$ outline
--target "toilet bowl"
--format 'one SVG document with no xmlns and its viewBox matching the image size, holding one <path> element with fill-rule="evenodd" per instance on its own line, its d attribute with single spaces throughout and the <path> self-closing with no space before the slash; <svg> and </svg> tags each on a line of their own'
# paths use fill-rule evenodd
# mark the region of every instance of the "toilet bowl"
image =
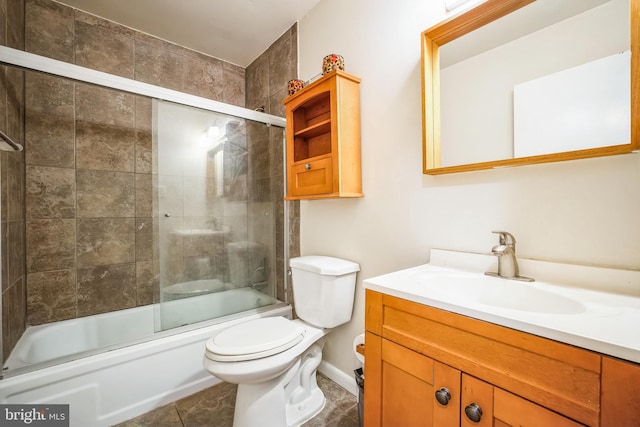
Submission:
<svg viewBox="0 0 640 427">
<path fill-rule="evenodd" d="M 328 257 L 313 256 L 294 258 L 290 260 L 294 301 L 299 319 L 291 320 L 281 317 L 256 319 L 233 326 L 218 333 L 207 341 L 203 364 L 206 370 L 223 381 L 238 384 L 233 427 L 287 427 L 300 425 L 319 413 L 324 407 L 325 399 L 316 382 L 316 371 L 322 359 L 322 350 L 326 336 L 333 328 L 350 320 L 352 311 L 356 273 L 360 266 L 354 262 Z"/>
</svg>

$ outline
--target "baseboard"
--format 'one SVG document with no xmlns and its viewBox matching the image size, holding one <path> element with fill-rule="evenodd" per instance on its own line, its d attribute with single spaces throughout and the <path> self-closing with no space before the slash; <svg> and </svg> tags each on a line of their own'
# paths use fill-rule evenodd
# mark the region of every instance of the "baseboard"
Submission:
<svg viewBox="0 0 640 427">
<path fill-rule="evenodd" d="M 337 368 L 333 365 L 323 360 L 319 365 L 318 370 L 328 378 L 336 383 L 352 394 L 357 397 L 359 390 L 353 373 L 350 375 L 345 373 Z"/>
</svg>

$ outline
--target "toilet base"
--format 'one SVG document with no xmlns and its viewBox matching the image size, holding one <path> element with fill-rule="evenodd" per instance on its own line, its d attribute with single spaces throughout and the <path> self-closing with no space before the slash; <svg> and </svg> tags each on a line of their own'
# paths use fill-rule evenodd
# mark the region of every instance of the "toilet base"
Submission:
<svg viewBox="0 0 640 427">
<path fill-rule="evenodd" d="M 238 385 L 233 427 L 291 427 L 298 426 L 315 416 L 324 408 L 326 400 L 322 391 L 318 388 L 316 378 L 316 371 L 321 361 L 324 341 L 323 337 L 302 354 L 298 360 L 282 375 L 267 382 Z"/>
<path fill-rule="evenodd" d="M 290 427 L 298 426 L 319 414 L 325 408 L 326 398 L 319 388 L 312 391 L 311 395 L 304 403 L 297 405 L 287 405 L 286 413 L 287 421 L 288 421 L 287 426 Z"/>
</svg>

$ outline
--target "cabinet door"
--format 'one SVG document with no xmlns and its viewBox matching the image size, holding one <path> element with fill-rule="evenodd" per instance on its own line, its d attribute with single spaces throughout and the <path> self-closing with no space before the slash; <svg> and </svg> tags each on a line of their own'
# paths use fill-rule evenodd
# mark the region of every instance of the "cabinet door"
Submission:
<svg viewBox="0 0 640 427">
<path fill-rule="evenodd" d="M 494 387 L 492 385 L 466 374 L 462 374 L 461 388 L 460 423 L 461 427 L 493 427 L 493 391 Z"/>
<path fill-rule="evenodd" d="M 377 426 L 384 427 L 455 427 L 459 426 L 459 406 L 460 372 L 411 350 L 375 335 L 368 333 L 366 339 L 365 354 L 365 425 L 369 427 Z M 446 399 L 440 398 L 447 404 L 439 404 L 434 392 L 446 387 L 450 397 Z M 380 355 L 378 361 L 370 357 L 379 351 Z M 437 374 L 440 378 L 435 378 Z"/>
<path fill-rule="evenodd" d="M 434 396 L 433 427 L 460 427 L 461 384 L 461 372 L 447 365 L 434 361 Z"/>
</svg>

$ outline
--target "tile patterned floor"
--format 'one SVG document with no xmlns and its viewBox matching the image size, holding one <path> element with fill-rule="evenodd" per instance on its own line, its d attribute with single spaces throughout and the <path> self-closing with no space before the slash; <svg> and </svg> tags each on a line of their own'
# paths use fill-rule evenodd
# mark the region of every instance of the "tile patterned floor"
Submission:
<svg viewBox="0 0 640 427">
<path fill-rule="evenodd" d="M 222 383 L 202 391 L 118 425 L 115 427 L 231 427 L 233 422 L 234 405 L 237 385 Z M 327 400 L 325 407 L 321 413 L 306 423 L 301 427 L 358 427 L 357 401 L 354 396 L 323 375 L 318 372 L 317 381 Z"/>
</svg>

